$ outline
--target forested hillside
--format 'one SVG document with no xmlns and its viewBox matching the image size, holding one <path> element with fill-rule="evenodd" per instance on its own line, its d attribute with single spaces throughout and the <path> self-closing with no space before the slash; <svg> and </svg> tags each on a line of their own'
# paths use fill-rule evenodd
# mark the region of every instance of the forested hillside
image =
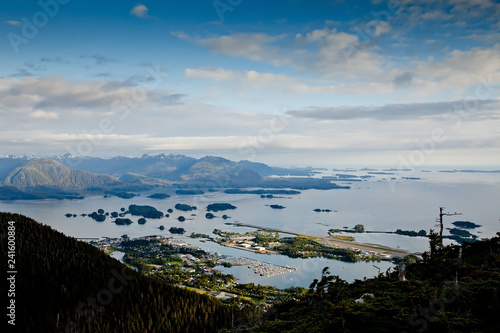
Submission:
<svg viewBox="0 0 500 333">
<path fill-rule="evenodd" d="M 9 332 L 81 332 L 115 332 L 216 332 L 230 324 L 230 310 L 216 299 L 183 289 L 140 275 L 91 245 L 78 241 L 26 217 L 16 214 L 0 213 L 0 231 L 7 234 L 7 221 L 15 221 L 16 237 L 16 253 L 15 257 L 17 273 L 15 285 L 16 322 L 15 331 L 10 324 Z M 1 254 L 4 272 L 6 271 L 7 257 L 6 239 L 2 239 Z M 7 299 L 4 281 L 1 292 L 5 310 Z"/>
<path fill-rule="evenodd" d="M 357 332 L 438 332 L 500 332 L 500 232 L 498 237 L 473 243 L 464 243 L 461 249 L 458 245 L 442 247 L 437 233 L 431 233 L 431 251 L 424 254 L 422 261 L 406 267 L 403 279 L 399 272 L 387 273 L 382 272 L 377 278 L 356 281 L 350 284 L 333 275 L 325 269 L 321 278 L 311 284 L 308 295 L 300 301 L 283 304 L 268 314 L 264 324 L 246 332 Z"/>
</svg>

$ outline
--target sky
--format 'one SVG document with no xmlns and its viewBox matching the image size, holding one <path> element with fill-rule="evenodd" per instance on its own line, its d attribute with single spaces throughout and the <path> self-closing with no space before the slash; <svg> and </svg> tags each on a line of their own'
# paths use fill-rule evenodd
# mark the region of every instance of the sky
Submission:
<svg viewBox="0 0 500 333">
<path fill-rule="evenodd" d="M 500 166 L 500 3 L 492 0 L 373 0 L 369 1 L 315 0 L 238 0 L 142 1 L 49 0 L 1 2 L 0 19 L 0 154 L 47 156 L 69 154 L 84 156 L 140 156 L 144 154 L 183 154 L 196 157 L 215 155 L 235 160 L 249 160 L 277 165 L 384 165 L 415 168 L 430 165 L 463 165 Z"/>
</svg>

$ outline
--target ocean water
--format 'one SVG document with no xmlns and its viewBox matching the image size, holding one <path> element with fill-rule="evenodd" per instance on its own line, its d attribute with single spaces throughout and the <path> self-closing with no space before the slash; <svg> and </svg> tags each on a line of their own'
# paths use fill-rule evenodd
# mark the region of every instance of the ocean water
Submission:
<svg viewBox="0 0 500 333">
<path fill-rule="evenodd" d="M 421 180 L 391 180 L 392 175 L 376 175 L 370 180 L 350 183 L 351 189 L 325 190 L 305 190 L 299 195 L 287 195 L 274 199 L 263 199 L 257 195 L 210 192 L 202 195 L 180 196 L 175 195 L 165 200 L 148 199 L 146 192 L 132 199 L 108 198 L 97 196 L 76 200 L 0 201 L 0 211 L 24 214 L 65 234 L 76 238 L 95 237 L 118 237 L 126 233 L 130 238 L 151 235 L 171 235 L 168 230 L 171 226 L 184 227 L 187 236 L 192 232 L 211 234 L 214 229 L 236 232 L 244 232 L 256 229 L 226 225 L 225 222 L 237 222 L 323 236 L 332 228 L 352 227 L 357 224 L 363 224 L 367 230 L 381 231 L 437 229 L 436 221 L 440 207 L 446 207 L 445 211 L 462 213 L 460 216 L 444 216 L 445 228 L 453 227 L 451 223 L 458 220 L 470 221 L 482 226 L 472 232 L 481 237 L 490 237 L 500 230 L 500 173 L 445 173 L 433 171 L 429 173 L 414 173 L 410 177 L 421 177 Z M 193 245 L 230 256 L 243 256 L 297 268 L 297 271 L 272 277 L 262 277 L 245 267 L 234 267 L 221 269 L 236 276 L 242 283 L 251 282 L 274 285 L 281 288 L 297 285 L 307 287 L 314 278 L 319 278 L 322 267 L 329 266 L 331 272 L 349 281 L 373 276 L 390 268 L 390 262 L 352 264 L 320 258 L 302 259 L 293 259 L 278 255 L 263 255 L 242 250 L 223 247 L 217 244 L 197 240 L 184 236 L 174 235 Z M 127 208 L 130 204 L 151 205 L 165 213 L 171 207 L 174 211 L 169 218 L 151 219 L 143 226 L 136 223 L 126 226 L 117 226 L 108 219 L 101 223 L 79 214 L 93 212 L 101 208 L 108 212 L 119 211 L 122 207 Z M 385 234 L 355 234 L 356 241 L 386 245 L 419 252 L 427 250 L 429 242 L 424 238 Z M 219 218 L 205 219 L 206 205 L 218 202 L 227 202 L 235 205 L 238 209 L 215 213 Z M 197 206 L 197 211 L 183 212 L 173 209 L 176 202 Z M 277 204 L 287 207 L 284 209 L 273 209 L 265 205 Z M 357 175 L 366 174 L 366 171 L 348 171 L 347 173 Z M 313 212 L 315 208 L 334 210 L 331 212 Z M 66 213 L 78 214 L 77 218 L 65 218 Z M 186 218 L 186 222 L 179 222 L 176 218 L 181 215 Z M 220 218 L 224 213 L 231 217 L 226 220 Z M 127 216 L 135 222 L 140 218 Z M 330 171 L 322 174 L 342 173 Z M 163 224 L 166 230 L 157 229 Z"/>
</svg>

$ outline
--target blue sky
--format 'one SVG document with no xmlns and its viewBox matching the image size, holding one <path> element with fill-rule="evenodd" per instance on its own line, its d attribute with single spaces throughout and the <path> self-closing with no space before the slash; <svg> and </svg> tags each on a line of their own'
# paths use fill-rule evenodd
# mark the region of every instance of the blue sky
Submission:
<svg viewBox="0 0 500 333">
<path fill-rule="evenodd" d="M 0 16 L 0 154 L 65 154 L 102 156 L 170 153 L 196 156 L 219 155 L 236 160 L 247 159 L 275 164 L 374 164 L 422 166 L 436 164 L 500 165 L 500 4 L 492 0 L 342 1 L 261 1 L 239 0 L 194 1 L 117 1 L 43 0 L 39 1 L 18 1 L 2 5 Z"/>
</svg>

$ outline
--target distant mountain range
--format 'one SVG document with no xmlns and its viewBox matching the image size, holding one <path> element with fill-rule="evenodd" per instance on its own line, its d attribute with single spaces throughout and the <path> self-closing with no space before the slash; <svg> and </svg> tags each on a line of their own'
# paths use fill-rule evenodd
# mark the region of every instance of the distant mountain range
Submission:
<svg viewBox="0 0 500 333">
<path fill-rule="evenodd" d="M 101 187 L 111 187 L 119 185 L 121 182 L 116 178 L 106 175 L 96 175 L 89 172 L 70 168 L 57 161 L 49 159 L 28 160 L 25 164 L 17 167 L 8 174 L 2 182 L 6 185 L 10 185 L 22 188 L 28 187 L 45 186 L 58 187 L 70 190 L 80 190 Z"/>
<path fill-rule="evenodd" d="M 118 156 L 108 159 L 93 157 L 78 157 L 67 155 L 50 158 L 43 158 L 9 156 L 0 158 L 0 199 L 7 200 L 14 199 L 65 198 L 81 198 L 81 193 L 110 193 L 118 191 L 136 191 L 152 189 L 156 187 L 177 188 L 197 188 L 218 189 L 251 187 L 309 189 L 309 188 L 322 189 L 349 188 L 336 185 L 327 179 L 312 178 L 311 175 L 315 172 L 313 168 L 278 168 L 259 163 L 248 161 L 235 162 L 221 157 L 209 156 L 198 159 L 182 155 L 168 155 L 162 154 L 154 156 L 144 155 L 139 158 Z M 275 176 L 300 176 L 283 178 Z"/>
</svg>

